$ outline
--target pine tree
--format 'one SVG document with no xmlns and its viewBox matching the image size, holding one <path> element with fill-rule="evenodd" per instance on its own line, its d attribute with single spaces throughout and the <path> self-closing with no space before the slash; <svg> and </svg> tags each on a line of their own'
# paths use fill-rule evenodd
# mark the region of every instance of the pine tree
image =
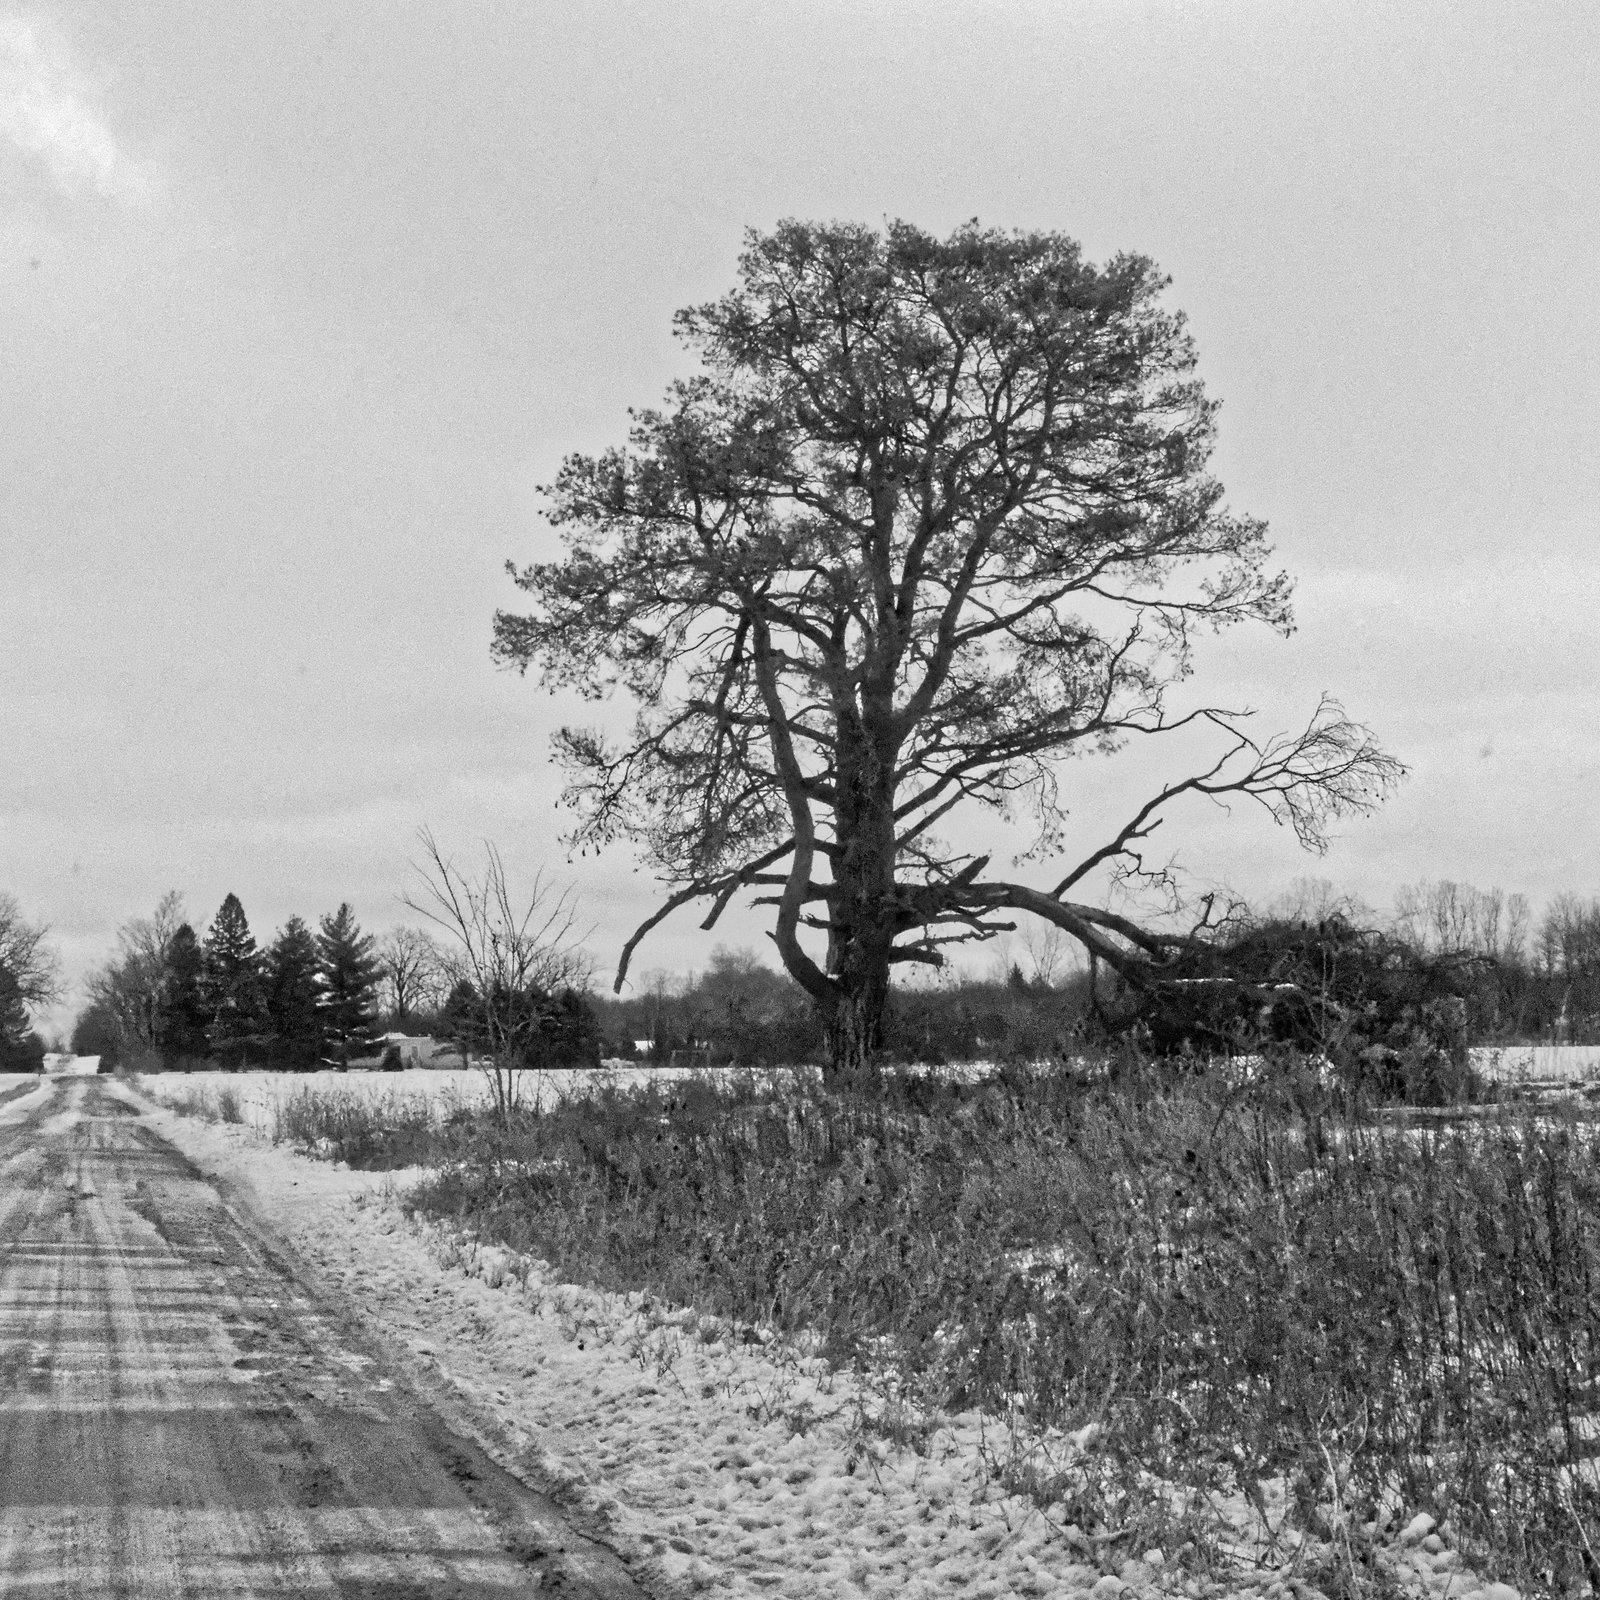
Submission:
<svg viewBox="0 0 1600 1600">
<path fill-rule="evenodd" d="M 376 1042 L 376 993 L 381 967 L 374 954 L 372 937 L 362 934 L 348 903 L 341 904 L 335 915 L 322 917 L 317 941 L 319 960 L 319 1006 L 329 1054 L 345 1070 L 353 1057 L 373 1052 Z"/>
<path fill-rule="evenodd" d="M 32 1030 L 28 1008 L 17 975 L 8 965 L 0 964 L 0 1072 L 33 1072 L 42 1069 L 44 1051 L 37 1035 Z"/>
<path fill-rule="evenodd" d="M 463 1069 L 469 1065 L 472 1051 L 483 1049 L 486 1037 L 483 1023 L 482 1006 L 476 989 L 468 979 L 460 978 L 452 986 L 440 1011 L 439 1025 L 457 1048 Z"/>
<path fill-rule="evenodd" d="M 263 1042 L 264 1024 L 260 976 L 260 957 L 240 900 L 230 891 L 207 931 L 203 946 L 203 990 L 209 1017 L 207 1036 L 213 1053 L 225 1068 L 233 1071 L 247 1064 L 252 1050 L 259 1052 Z"/>
<path fill-rule="evenodd" d="M 266 953 L 264 964 L 264 1002 L 270 1052 L 284 1069 L 296 1071 L 314 1071 L 322 1059 L 325 1041 L 318 977 L 319 955 L 316 939 L 302 919 L 293 915 L 279 932 Z"/>
<path fill-rule="evenodd" d="M 192 927 L 184 922 L 173 932 L 165 950 L 154 1041 L 164 1063 L 169 1068 L 201 1059 L 206 1055 L 208 1010 L 203 987 L 204 962 L 201 948 Z"/>
</svg>

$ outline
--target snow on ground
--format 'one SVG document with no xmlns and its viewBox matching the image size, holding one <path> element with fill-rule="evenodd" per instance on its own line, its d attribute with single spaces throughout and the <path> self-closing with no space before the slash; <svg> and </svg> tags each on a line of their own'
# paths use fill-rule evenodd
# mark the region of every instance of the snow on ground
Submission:
<svg viewBox="0 0 1600 1600">
<path fill-rule="evenodd" d="M 490 1410 L 521 1459 L 593 1519 L 660 1600 L 702 1593 L 715 1597 L 883 1595 L 991 1600 L 1090 1594 L 1105 1600 L 1128 1587 L 1140 1594 L 1305 1596 L 1293 1564 L 1242 1568 L 1228 1583 L 1200 1583 L 1165 1551 L 1101 1561 L 1074 1527 L 990 1486 L 983 1459 L 1004 1432 L 976 1414 L 941 1420 L 915 1448 L 892 1446 L 860 1423 L 878 1404 L 844 1377 L 779 1345 L 699 1337 L 694 1319 L 644 1301 L 553 1281 L 541 1266 L 402 1215 L 396 1191 L 417 1173 L 359 1174 L 272 1146 L 257 1128 L 198 1121 L 146 1103 L 154 1126 L 202 1167 L 233 1182 L 328 1283 L 475 1407 Z M 1393 1570 L 1413 1593 L 1457 1600 L 1517 1600 L 1516 1590 L 1475 1580 L 1419 1516 L 1390 1549 Z"/>
<path fill-rule="evenodd" d="M 147 1075 L 142 1081 L 143 1092 L 169 1106 L 217 1109 L 220 1094 L 232 1094 L 244 1123 L 260 1131 L 273 1132 L 279 1109 L 294 1096 L 309 1092 L 347 1095 L 372 1103 L 405 1105 L 425 1101 L 439 1114 L 488 1100 L 493 1094 L 491 1073 L 478 1069 L 409 1068 L 392 1072 L 374 1070 L 228 1073 L 215 1071 Z M 1510 1082 L 1600 1082 L 1600 1047 L 1534 1047 L 1474 1048 L 1474 1065 L 1491 1077 Z M 622 1086 L 649 1080 L 668 1081 L 692 1075 L 730 1076 L 739 1069 L 648 1066 L 615 1060 L 593 1070 L 530 1072 L 514 1074 L 514 1092 L 523 1102 L 548 1104 L 553 1100 L 608 1085 Z M 995 1070 L 991 1062 L 976 1062 L 938 1070 L 969 1079 Z M 770 1076 L 785 1074 L 787 1069 L 775 1069 Z"/>
<path fill-rule="evenodd" d="M 485 1103 L 493 1097 L 492 1074 L 480 1069 L 410 1068 L 398 1071 L 242 1072 L 205 1071 L 147 1074 L 139 1079 L 141 1091 L 163 1104 L 214 1116 L 224 1095 L 232 1095 L 244 1124 L 270 1135 L 281 1107 L 299 1094 L 345 1095 L 376 1105 L 404 1105 L 424 1101 L 440 1115 L 461 1106 Z M 688 1068 L 644 1067 L 617 1061 L 595 1069 L 515 1073 L 512 1087 L 519 1103 L 548 1105 L 555 1100 L 610 1085 L 624 1086 L 648 1080 L 666 1082 L 694 1075 L 730 1076 L 735 1069 L 711 1069 L 707 1075 Z"/>
<path fill-rule="evenodd" d="M 44 1054 L 43 1069 L 46 1074 L 92 1076 L 99 1072 L 100 1055 L 77 1055 L 72 1053 L 55 1052 Z"/>
<path fill-rule="evenodd" d="M 1474 1067 L 1499 1081 L 1600 1082 L 1600 1046 L 1526 1046 L 1476 1046 L 1470 1053 Z"/>
<path fill-rule="evenodd" d="M 440 1112 L 486 1101 L 490 1092 L 486 1074 L 476 1070 L 407 1069 L 399 1071 L 243 1072 L 204 1071 L 146 1074 L 138 1079 L 141 1092 L 165 1105 L 216 1115 L 224 1096 L 232 1096 L 244 1124 L 261 1133 L 272 1134 L 280 1108 L 297 1095 L 309 1093 L 344 1095 L 380 1104 L 402 1104 L 422 1100 Z"/>
<path fill-rule="evenodd" d="M 47 1095 L 51 1087 L 48 1080 L 36 1074 L 0 1073 L 0 1110 L 15 1115 L 0 1115 L 0 1121 L 22 1121 L 35 1107 L 35 1098 Z"/>
</svg>

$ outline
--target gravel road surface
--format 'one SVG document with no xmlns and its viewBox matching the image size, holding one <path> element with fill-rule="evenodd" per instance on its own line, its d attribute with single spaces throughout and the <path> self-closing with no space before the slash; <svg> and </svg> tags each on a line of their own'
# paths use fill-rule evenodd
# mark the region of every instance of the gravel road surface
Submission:
<svg viewBox="0 0 1600 1600">
<path fill-rule="evenodd" d="M 285 1252 L 146 1124 L 130 1096 L 106 1079 L 57 1078 L 0 1105 L 0 1593 L 15 1600 L 36 1596 L 158 1597 L 279 1594 L 431 1600 L 528 1594 L 621 1597 L 639 1594 L 615 1555 L 575 1533 L 554 1505 L 497 1467 L 477 1445 L 453 1432 L 341 1306 L 328 1303 Z"/>
</svg>

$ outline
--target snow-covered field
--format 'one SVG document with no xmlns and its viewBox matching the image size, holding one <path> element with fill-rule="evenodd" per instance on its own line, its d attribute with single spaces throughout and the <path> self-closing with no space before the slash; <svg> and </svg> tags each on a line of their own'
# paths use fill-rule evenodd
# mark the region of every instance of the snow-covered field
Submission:
<svg viewBox="0 0 1600 1600">
<path fill-rule="evenodd" d="M 232 1097 L 245 1124 L 269 1133 L 284 1102 L 307 1092 L 347 1096 L 382 1105 L 409 1106 L 422 1101 L 442 1115 L 459 1106 L 483 1103 L 492 1096 L 490 1074 L 480 1070 L 410 1068 L 396 1072 L 363 1070 L 298 1073 L 265 1072 L 225 1073 L 213 1071 L 149 1075 L 142 1080 L 143 1091 L 167 1105 L 217 1104 L 224 1091 Z M 1488 1076 L 1505 1082 L 1600 1083 L 1600 1046 L 1519 1046 L 1474 1048 L 1473 1063 Z M 690 1075 L 693 1069 L 643 1066 L 615 1060 L 594 1071 L 527 1072 L 514 1075 L 515 1091 L 522 1102 L 548 1104 L 561 1097 L 588 1092 L 601 1085 L 670 1080 Z M 992 1063 L 979 1062 L 947 1070 L 971 1077 L 993 1070 Z M 712 1069 L 710 1076 L 731 1075 L 734 1069 Z M 5 1075 L 0 1075 L 0 1093 L 4 1092 Z"/>
<path fill-rule="evenodd" d="M 371 1103 L 400 1106 L 421 1101 L 443 1114 L 457 1106 L 483 1103 L 490 1096 L 486 1076 L 479 1071 L 409 1069 L 397 1072 L 368 1071 L 297 1073 L 267 1072 L 228 1073 L 217 1071 L 147 1074 L 138 1079 L 141 1092 L 166 1105 L 206 1110 L 213 1116 L 224 1099 L 231 1097 L 244 1124 L 267 1135 L 273 1131 L 280 1108 L 295 1096 L 310 1093 L 351 1096 Z"/>
<path fill-rule="evenodd" d="M 185 1107 L 195 1104 L 216 1109 L 223 1095 L 232 1095 L 245 1126 L 271 1133 L 279 1109 L 298 1094 L 348 1096 L 377 1105 L 408 1106 L 423 1102 L 442 1115 L 457 1107 L 484 1103 L 492 1099 L 491 1075 L 482 1070 L 408 1069 L 400 1071 L 357 1070 L 304 1073 L 266 1072 L 229 1073 L 216 1071 L 143 1075 L 140 1090 L 163 1104 Z M 689 1069 L 645 1068 L 618 1062 L 596 1070 L 525 1072 L 513 1075 L 513 1085 L 519 1104 L 548 1104 L 565 1096 L 586 1093 L 606 1084 L 626 1084 L 645 1080 L 666 1081 L 690 1075 Z"/>
<path fill-rule="evenodd" d="M 1586 1082 L 1600 1083 L 1600 1046 L 1508 1046 L 1504 1047 L 1477 1047 L 1470 1052 L 1474 1065 L 1488 1076 L 1503 1081 L 1526 1080 L 1569 1083 Z"/>
<path fill-rule="evenodd" d="M 1094 1548 L 1060 1515 L 999 1491 L 987 1466 L 1006 1439 L 1003 1423 L 976 1414 L 926 1419 L 919 1449 L 892 1446 L 864 1420 L 880 1411 L 880 1398 L 783 1344 L 702 1334 L 691 1314 L 553 1280 L 541 1264 L 475 1245 L 449 1229 L 405 1218 L 396 1191 L 415 1174 L 357 1174 L 271 1146 L 259 1126 L 216 1124 L 153 1108 L 153 1124 L 201 1166 L 232 1181 L 341 1297 L 356 1305 L 478 1414 L 492 1417 L 509 1465 L 557 1487 L 589 1514 L 660 1600 L 700 1593 L 718 1596 L 958 1595 L 977 1600 L 1093 1594 L 1104 1600 L 1127 1587 L 1140 1594 L 1305 1596 L 1293 1544 L 1218 1581 L 1184 1575 L 1176 1551 Z M 1517 1600 L 1514 1589 L 1478 1582 L 1443 1545 L 1427 1518 L 1397 1519 L 1385 1560 L 1407 1591 L 1457 1600 Z M 1234 1506 L 1242 1538 L 1251 1513 Z M 145 1090 L 168 1089 L 168 1080 L 147 1078 Z M 1058 1452 L 1088 1446 L 1061 1439 Z"/>
</svg>

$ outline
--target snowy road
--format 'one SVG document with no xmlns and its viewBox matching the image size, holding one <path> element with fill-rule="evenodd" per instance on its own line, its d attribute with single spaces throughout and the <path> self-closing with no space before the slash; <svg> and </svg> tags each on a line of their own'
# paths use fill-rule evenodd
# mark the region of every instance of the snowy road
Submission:
<svg viewBox="0 0 1600 1600">
<path fill-rule="evenodd" d="M 223 1593 L 486 1599 L 538 1592 L 619 1597 L 639 1593 L 614 1555 L 574 1534 L 554 1508 L 445 1427 L 338 1306 L 322 1302 L 283 1252 L 147 1125 L 130 1099 L 104 1079 L 54 1079 L 0 1105 L 0 1592 L 9 1597 L 114 1595 L 134 1600 Z"/>
</svg>

